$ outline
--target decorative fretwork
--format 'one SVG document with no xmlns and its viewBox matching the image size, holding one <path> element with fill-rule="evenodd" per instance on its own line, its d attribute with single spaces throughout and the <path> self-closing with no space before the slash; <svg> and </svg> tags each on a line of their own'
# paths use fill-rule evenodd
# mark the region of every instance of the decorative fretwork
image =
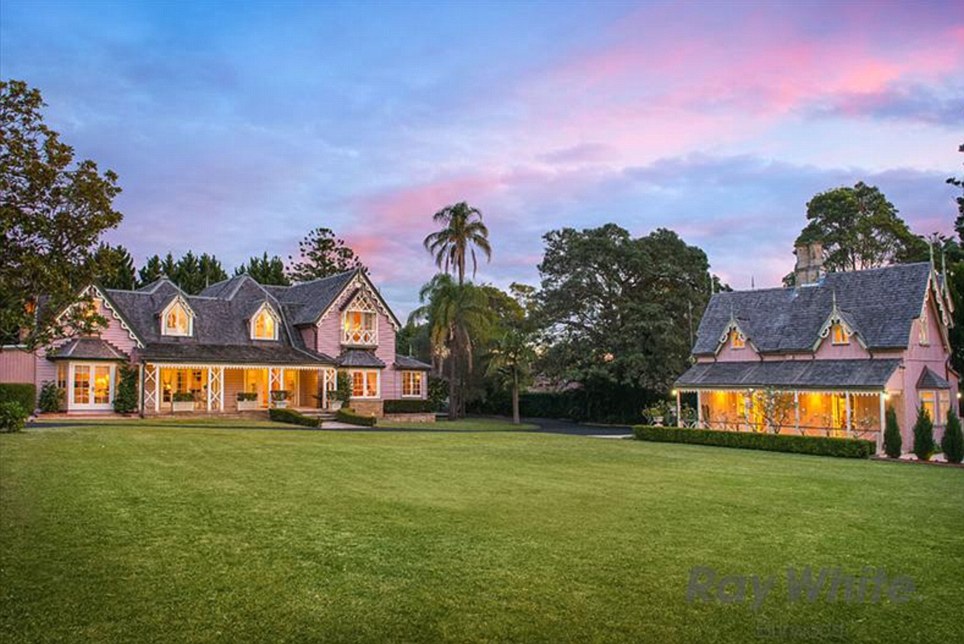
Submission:
<svg viewBox="0 0 964 644">
<path fill-rule="evenodd" d="M 157 384 L 158 368 L 154 365 L 146 365 L 144 368 L 144 410 L 158 411 L 157 390 Z"/>
<path fill-rule="evenodd" d="M 350 303 L 343 315 L 343 334 L 342 343 L 350 345 L 377 346 L 378 342 L 378 307 L 366 293 L 361 292 Z"/>
<path fill-rule="evenodd" d="M 223 379 L 224 367 L 208 368 L 208 388 L 207 411 L 217 410 L 223 412 Z"/>
</svg>

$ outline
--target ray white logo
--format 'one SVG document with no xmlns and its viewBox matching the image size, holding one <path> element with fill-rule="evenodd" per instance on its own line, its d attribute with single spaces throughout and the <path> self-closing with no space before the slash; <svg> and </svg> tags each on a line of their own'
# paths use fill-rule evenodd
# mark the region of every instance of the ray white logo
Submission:
<svg viewBox="0 0 964 644">
<path fill-rule="evenodd" d="M 687 602 L 734 604 L 749 604 L 753 610 L 759 610 L 767 599 L 784 583 L 787 597 L 790 603 L 807 602 L 879 603 L 885 599 L 898 604 L 908 602 L 915 596 L 914 580 L 904 575 L 889 576 L 884 569 L 867 567 L 857 574 L 849 573 L 840 568 L 821 568 L 815 571 L 810 567 L 787 569 L 785 576 L 771 575 L 720 575 L 712 567 L 699 566 L 691 569 L 686 594 Z"/>
</svg>

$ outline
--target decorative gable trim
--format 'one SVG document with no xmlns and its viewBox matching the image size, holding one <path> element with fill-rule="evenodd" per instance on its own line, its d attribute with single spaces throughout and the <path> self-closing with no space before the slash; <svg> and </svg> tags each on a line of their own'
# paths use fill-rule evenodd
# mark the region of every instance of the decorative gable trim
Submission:
<svg viewBox="0 0 964 644">
<path fill-rule="evenodd" d="M 77 299 L 89 297 L 100 299 L 113 318 L 128 335 L 138 348 L 144 348 L 145 344 L 135 332 L 132 327 L 121 314 L 116 306 L 104 292 L 99 287 L 94 284 L 90 284 L 79 292 Z M 68 306 L 55 318 L 58 323 L 66 313 L 77 304 L 76 303 Z"/>
<path fill-rule="evenodd" d="M 728 342 L 732 333 L 735 333 L 748 344 L 754 352 L 759 353 L 757 348 L 749 337 L 740 326 L 734 314 L 731 311 L 731 316 L 729 321 L 723 331 L 720 337 L 714 354 L 718 354 Z"/>
<path fill-rule="evenodd" d="M 332 311 L 342 311 L 347 307 L 346 302 L 350 303 L 362 295 L 366 294 L 378 311 L 386 316 L 396 332 L 400 329 L 402 325 L 378 291 L 365 272 L 359 269 L 354 276 L 342 289 L 321 314 L 315 324 L 319 325 L 329 317 Z"/>
<path fill-rule="evenodd" d="M 932 280 L 928 283 L 933 285 L 932 288 L 928 288 L 925 293 L 920 312 L 917 319 L 918 323 L 918 343 L 920 338 L 921 329 L 926 327 L 929 316 L 928 306 L 932 294 L 934 295 L 933 300 L 939 316 L 940 322 L 938 326 L 941 338 L 942 345 L 944 349 L 950 351 L 949 329 L 953 324 L 951 317 L 944 306 L 942 306 L 943 298 L 936 280 L 935 273 L 932 272 Z M 925 337 L 926 342 L 921 344 L 929 344 L 930 338 Z M 914 344 L 914 337 L 909 341 Z"/>
<path fill-rule="evenodd" d="M 816 340 L 811 350 L 816 352 L 822 342 L 828 338 L 835 324 L 840 325 L 845 334 L 848 338 L 855 337 L 862 348 L 867 350 L 867 346 L 860 334 L 856 329 L 854 324 L 848 320 L 848 316 L 838 308 L 836 298 L 836 293 L 832 292 L 832 308 L 830 314 L 821 327 Z"/>
</svg>

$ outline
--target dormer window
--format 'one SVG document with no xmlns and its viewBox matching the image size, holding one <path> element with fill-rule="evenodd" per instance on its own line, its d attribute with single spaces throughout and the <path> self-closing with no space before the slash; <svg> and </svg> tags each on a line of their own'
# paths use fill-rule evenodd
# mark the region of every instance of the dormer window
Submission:
<svg viewBox="0 0 964 644">
<path fill-rule="evenodd" d="M 354 300 L 345 312 L 343 318 L 343 344 L 354 345 L 372 346 L 378 344 L 377 327 L 377 311 L 371 300 L 363 295 Z"/>
<path fill-rule="evenodd" d="M 735 329 L 731 331 L 731 348 L 737 350 L 745 348 L 746 340 L 745 336 L 737 330 Z"/>
<path fill-rule="evenodd" d="M 261 340 L 278 340 L 278 321 L 273 312 L 268 305 L 263 305 L 251 320 L 251 335 L 252 339 Z"/>
<path fill-rule="evenodd" d="M 849 335 L 841 323 L 834 323 L 831 327 L 831 337 L 833 345 L 849 345 Z"/>
<path fill-rule="evenodd" d="M 193 336 L 193 317 L 179 298 L 173 302 L 164 312 L 162 318 L 162 334 L 166 336 Z"/>
</svg>

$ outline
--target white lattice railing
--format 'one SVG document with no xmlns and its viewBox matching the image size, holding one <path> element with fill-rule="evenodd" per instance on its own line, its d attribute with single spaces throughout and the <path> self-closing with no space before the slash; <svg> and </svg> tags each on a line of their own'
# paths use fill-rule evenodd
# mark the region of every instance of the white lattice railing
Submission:
<svg viewBox="0 0 964 644">
<path fill-rule="evenodd" d="M 378 341 L 377 335 L 377 331 L 365 329 L 345 329 L 343 336 L 343 343 L 354 345 L 377 345 Z"/>
</svg>

